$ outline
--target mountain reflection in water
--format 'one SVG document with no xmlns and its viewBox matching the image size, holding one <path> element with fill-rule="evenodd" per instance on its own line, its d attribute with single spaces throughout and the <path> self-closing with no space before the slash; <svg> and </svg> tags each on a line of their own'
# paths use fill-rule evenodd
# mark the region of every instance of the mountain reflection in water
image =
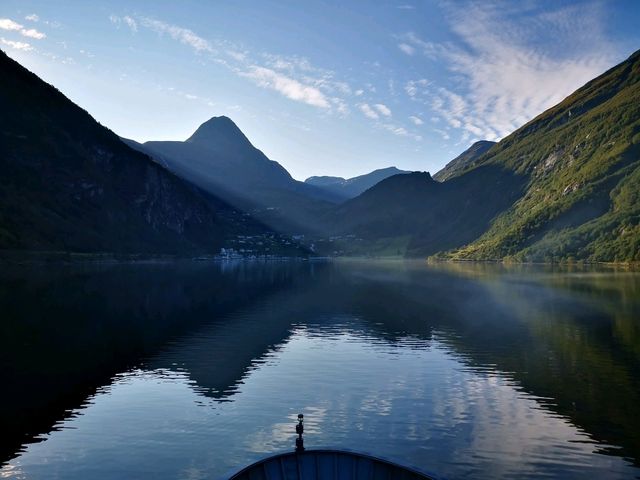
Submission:
<svg viewBox="0 0 640 480">
<path fill-rule="evenodd" d="M 640 459 L 639 421 L 635 414 L 640 403 L 639 335 L 640 275 L 629 272 L 460 264 L 429 265 L 407 262 L 323 262 L 213 264 L 194 263 L 33 268 L 4 272 L 0 284 L 0 302 L 7 319 L 3 323 L 2 381 L 13 394 L 2 399 L 4 459 L 3 476 L 86 478 L 214 478 L 268 453 L 293 448 L 292 426 L 298 411 L 305 412 L 307 445 L 343 447 L 373 452 L 452 477 L 538 476 L 581 477 L 592 475 L 623 478 L 640 474 L 634 466 Z"/>
</svg>

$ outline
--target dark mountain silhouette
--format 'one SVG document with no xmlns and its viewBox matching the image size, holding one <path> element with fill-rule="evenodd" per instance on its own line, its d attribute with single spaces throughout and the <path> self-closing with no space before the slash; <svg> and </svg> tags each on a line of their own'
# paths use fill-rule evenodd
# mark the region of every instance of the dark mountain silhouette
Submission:
<svg viewBox="0 0 640 480">
<path fill-rule="evenodd" d="M 8 57 L 4 52 L 0 52 L 0 168 L 3 173 L 0 179 L 0 249 L 9 250 L 146 253 L 216 252 L 228 237 L 248 229 L 264 229 L 237 212 L 226 203 L 210 195 L 206 195 L 160 166 L 145 155 L 128 147 L 112 132 L 98 123 L 87 113 L 49 85 Z"/>
<path fill-rule="evenodd" d="M 393 175 L 411 173 L 407 171 L 401 170 L 395 167 L 389 167 L 382 169 L 378 169 L 366 174 L 347 179 L 341 177 L 323 176 L 313 176 L 306 179 L 305 183 L 322 188 L 339 196 L 345 199 L 354 198 L 381 181 Z"/>
<path fill-rule="evenodd" d="M 494 216 L 508 207 L 521 195 L 525 179 L 501 168 L 489 166 L 477 170 L 465 176 L 442 183 L 434 180 L 429 173 L 421 172 L 393 176 L 384 180 L 362 194 L 338 207 L 323 219 L 333 235 L 357 237 L 358 241 L 350 240 L 344 247 L 348 253 L 360 254 L 364 253 L 415 256 L 426 256 L 461 246 L 475 239 L 487 229 Z"/>
<path fill-rule="evenodd" d="M 479 158 L 496 144 L 496 142 L 482 140 L 474 143 L 466 150 L 458 156 L 452 160 L 442 169 L 433 176 L 434 179 L 440 181 L 444 181 L 456 175 L 471 166 L 472 166 L 473 162 Z"/>
<path fill-rule="evenodd" d="M 179 176 L 222 198 L 239 208 L 249 211 L 258 219 L 280 230 L 295 232 L 313 230 L 314 224 L 311 219 L 340 199 L 337 195 L 314 186 L 297 181 L 277 162 L 271 160 L 252 144 L 231 119 L 222 116 L 212 118 L 200 126 L 192 136 L 185 141 L 151 141 L 140 144 L 127 140 L 128 144 L 145 152 Z"/>
</svg>

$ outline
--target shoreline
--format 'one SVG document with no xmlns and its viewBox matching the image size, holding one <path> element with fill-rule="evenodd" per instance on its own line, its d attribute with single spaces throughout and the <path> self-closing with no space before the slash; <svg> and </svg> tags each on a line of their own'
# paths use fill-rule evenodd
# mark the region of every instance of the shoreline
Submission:
<svg viewBox="0 0 640 480">
<path fill-rule="evenodd" d="M 610 267 L 623 268 L 631 270 L 640 270 L 640 262 L 592 262 L 583 260 L 552 262 L 519 262 L 500 260 L 481 260 L 447 259 L 428 257 L 372 256 L 323 256 L 319 255 L 295 256 L 233 256 L 227 257 L 218 255 L 200 254 L 170 254 L 95 252 L 90 253 L 82 252 L 56 251 L 6 251 L 0 251 L 0 264 L 26 265 L 43 264 L 74 264 L 91 263 L 95 264 L 150 263 L 167 263 L 187 261 L 194 262 L 255 261 L 368 261 L 423 262 L 430 265 L 445 264 L 465 264 L 515 266 L 597 267 Z"/>
<path fill-rule="evenodd" d="M 91 253 L 56 251 L 0 251 L 0 264 L 24 265 L 51 264 L 81 264 L 85 263 L 100 264 L 149 263 L 196 262 L 254 261 L 310 260 L 315 259 L 326 259 L 327 257 L 293 256 L 281 256 L 275 255 L 269 256 L 227 257 L 218 255 L 198 254 L 189 255 L 185 254 L 167 254 L 133 253 L 129 254 L 108 252 L 95 252 Z"/>
</svg>

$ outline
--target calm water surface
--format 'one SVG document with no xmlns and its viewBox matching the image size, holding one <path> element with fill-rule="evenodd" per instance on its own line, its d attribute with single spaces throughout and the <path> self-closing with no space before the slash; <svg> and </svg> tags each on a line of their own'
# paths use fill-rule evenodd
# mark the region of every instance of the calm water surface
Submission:
<svg viewBox="0 0 640 480">
<path fill-rule="evenodd" d="M 204 264 L 192 262 L 171 264 L 6 268 L 0 276 L 1 340 L 5 347 L 0 354 L 2 445 L 2 478 L 49 479 L 214 479 L 270 453 L 293 449 L 296 414 L 305 413 L 307 447 L 331 446 L 371 452 L 451 478 L 635 478 L 640 474 L 640 277 L 632 272 L 462 265 L 431 266 L 409 262 L 269 263 Z"/>
</svg>

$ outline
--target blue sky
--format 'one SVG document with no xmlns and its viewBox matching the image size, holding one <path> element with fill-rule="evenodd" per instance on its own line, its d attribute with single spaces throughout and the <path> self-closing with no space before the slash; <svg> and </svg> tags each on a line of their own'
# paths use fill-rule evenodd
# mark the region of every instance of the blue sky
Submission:
<svg viewBox="0 0 640 480">
<path fill-rule="evenodd" d="M 202 1 L 108 2 L 3 0 L 0 6 L 0 48 L 60 90 L 119 135 L 138 140 L 184 140 L 204 121 L 219 114 L 231 117 L 255 145 L 301 180 L 311 175 L 353 176 L 391 165 L 410 170 L 425 170 L 433 173 L 477 139 L 500 139 L 640 47 L 640 2 L 481 1 L 310 2 L 278 1 Z"/>
</svg>

